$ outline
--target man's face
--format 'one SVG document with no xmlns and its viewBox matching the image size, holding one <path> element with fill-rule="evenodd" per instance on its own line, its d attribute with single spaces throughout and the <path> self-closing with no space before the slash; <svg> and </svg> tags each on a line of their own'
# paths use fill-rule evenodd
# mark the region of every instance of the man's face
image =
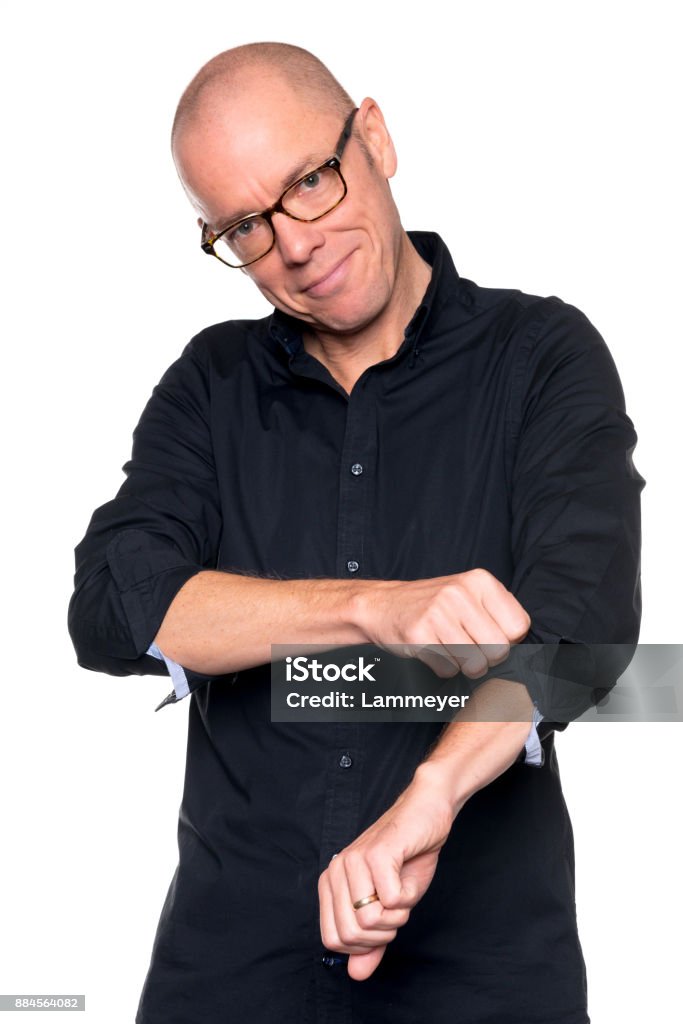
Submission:
<svg viewBox="0 0 683 1024">
<path fill-rule="evenodd" d="M 268 255 L 244 269 L 266 298 L 278 308 L 322 330 L 344 333 L 359 330 L 385 310 L 394 296 L 402 230 L 387 180 L 395 171 L 395 154 L 381 115 L 373 101 L 365 100 L 355 118 L 372 161 L 372 167 L 356 136 L 349 138 L 340 165 L 349 190 L 340 205 L 316 222 L 298 222 L 282 214 L 274 214 L 275 245 Z M 185 186 L 202 219 L 214 233 L 243 216 L 269 208 L 288 185 L 332 156 L 344 121 L 336 114 L 311 107 L 281 81 L 268 80 L 254 83 L 228 106 L 209 102 L 196 120 L 183 131 L 176 146 L 176 161 Z"/>
</svg>

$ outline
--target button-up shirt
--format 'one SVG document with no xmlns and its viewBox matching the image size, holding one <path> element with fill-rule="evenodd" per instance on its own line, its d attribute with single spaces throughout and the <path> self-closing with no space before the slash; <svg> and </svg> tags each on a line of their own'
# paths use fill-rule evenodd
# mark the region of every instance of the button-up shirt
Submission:
<svg viewBox="0 0 683 1024">
<path fill-rule="evenodd" d="M 137 427 L 125 481 L 115 499 L 97 510 L 77 551 L 76 590 L 70 606 L 70 631 L 82 666 L 119 675 L 167 672 L 165 663 L 148 652 L 174 595 L 191 576 L 205 568 L 277 578 L 418 579 L 486 568 L 512 592 L 531 616 L 530 643 L 629 644 L 637 639 L 639 616 L 639 493 L 643 482 L 630 461 L 636 438 L 612 359 L 602 337 L 580 311 L 558 299 L 478 286 L 458 274 L 441 239 L 429 233 L 410 233 L 411 241 L 433 268 L 429 286 L 393 356 L 366 369 L 349 395 L 302 343 L 302 323 L 277 311 L 261 320 L 219 323 L 195 336 L 155 388 Z M 178 667 L 177 688 L 190 693 L 186 776 L 178 829 L 179 861 L 164 904 L 138 1013 L 137 1024 L 212 1024 L 225 1021 L 431 1024 L 586 1023 L 585 976 L 575 917 L 571 828 L 561 791 L 552 731 L 543 738 L 543 766 L 518 763 L 467 802 L 441 852 L 435 878 L 370 979 L 354 983 L 345 972 L 345 958 L 321 946 L 316 881 L 331 859 L 383 813 L 406 786 L 443 728 L 436 722 L 271 722 L 269 665 L 225 676 L 210 677 Z"/>
</svg>

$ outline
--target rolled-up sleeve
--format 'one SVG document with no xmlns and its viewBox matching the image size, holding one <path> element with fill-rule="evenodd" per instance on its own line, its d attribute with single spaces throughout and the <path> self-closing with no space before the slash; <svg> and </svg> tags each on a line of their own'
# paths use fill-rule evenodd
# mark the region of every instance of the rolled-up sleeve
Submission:
<svg viewBox="0 0 683 1024">
<path fill-rule="evenodd" d="M 138 674 L 168 674 L 165 662 L 148 653 L 168 608 L 183 584 L 202 569 L 215 567 L 220 540 L 221 520 L 210 428 L 209 375 L 195 338 L 157 384 L 134 432 L 131 458 L 123 468 L 126 479 L 115 498 L 95 511 L 82 541 L 76 548 L 75 589 L 69 605 L 68 620 L 69 631 L 81 666 L 115 675 Z M 192 682 L 197 685 L 204 677 L 191 673 Z"/>
<path fill-rule="evenodd" d="M 513 381 L 510 422 L 511 448 L 511 512 L 514 577 L 510 588 L 531 617 L 531 631 L 499 674 L 522 679 L 544 717 L 544 728 L 552 721 L 567 723 L 599 700 L 626 668 L 638 640 L 641 605 L 640 580 L 640 494 L 644 481 L 633 465 L 632 454 L 638 437 L 626 412 L 620 379 L 605 342 L 586 317 L 575 307 L 551 299 L 521 347 Z"/>
</svg>

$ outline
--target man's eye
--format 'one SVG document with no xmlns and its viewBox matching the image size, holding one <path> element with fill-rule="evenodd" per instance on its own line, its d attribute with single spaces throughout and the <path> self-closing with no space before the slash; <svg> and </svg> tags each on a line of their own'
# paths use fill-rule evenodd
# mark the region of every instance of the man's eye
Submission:
<svg viewBox="0 0 683 1024">
<path fill-rule="evenodd" d="M 235 238 L 238 239 L 246 237 L 252 233 L 254 226 L 253 221 L 247 220 L 236 226 L 230 233 L 231 238 Z"/>
<path fill-rule="evenodd" d="M 308 176 L 300 182 L 300 189 L 303 191 L 311 190 L 316 188 L 320 185 L 321 176 L 319 172 L 315 172 Z"/>
</svg>

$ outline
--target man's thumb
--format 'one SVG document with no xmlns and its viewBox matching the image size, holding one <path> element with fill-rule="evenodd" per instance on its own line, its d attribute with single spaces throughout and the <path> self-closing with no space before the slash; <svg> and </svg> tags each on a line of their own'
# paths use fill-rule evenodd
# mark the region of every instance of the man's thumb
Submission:
<svg viewBox="0 0 683 1024">
<path fill-rule="evenodd" d="M 412 906 L 418 901 L 419 895 L 419 890 L 416 878 L 409 876 L 402 881 L 399 901 L 401 906 Z"/>
</svg>

